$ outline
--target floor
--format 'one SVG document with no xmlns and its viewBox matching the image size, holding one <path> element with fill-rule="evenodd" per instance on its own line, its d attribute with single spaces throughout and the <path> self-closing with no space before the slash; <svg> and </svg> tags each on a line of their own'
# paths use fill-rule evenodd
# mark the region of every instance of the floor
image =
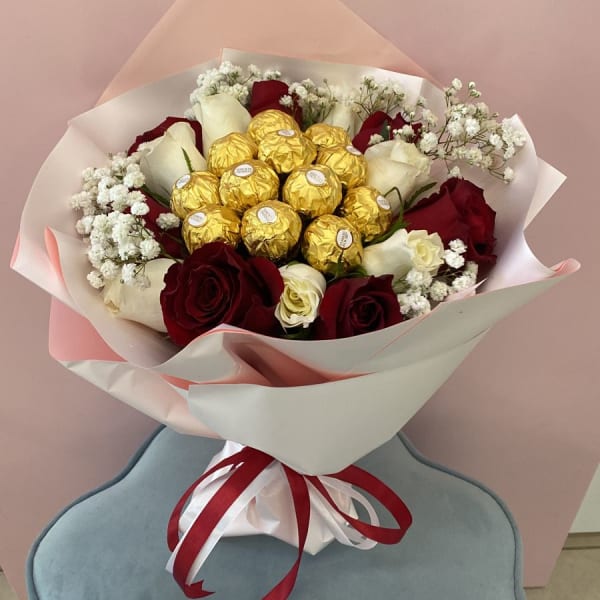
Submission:
<svg viewBox="0 0 600 600">
<path fill-rule="evenodd" d="M 600 600 L 600 533 L 597 534 L 575 534 L 570 536 L 560 556 L 549 585 L 542 589 L 527 589 L 527 600 Z M 0 571 L 0 600 L 19 600 L 8 584 L 3 574 Z"/>
</svg>

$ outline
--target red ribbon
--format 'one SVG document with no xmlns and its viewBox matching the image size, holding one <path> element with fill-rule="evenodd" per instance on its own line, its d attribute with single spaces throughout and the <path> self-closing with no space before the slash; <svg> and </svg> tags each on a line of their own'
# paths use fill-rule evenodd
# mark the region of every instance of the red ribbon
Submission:
<svg viewBox="0 0 600 600">
<path fill-rule="evenodd" d="M 179 520 L 187 501 L 197 486 L 208 477 L 226 467 L 231 467 L 231 472 L 226 481 L 211 498 L 192 525 L 175 558 L 173 568 L 173 576 L 188 598 L 202 598 L 214 593 L 203 588 L 203 581 L 190 584 L 186 583 L 187 576 L 197 556 L 213 530 L 234 502 L 261 472 L 276 459 L 260 451 L 249 447 L 244 447 L 241 451 L 219 462 L 189 487 L 174 509 L 168 523 L 167 538 L 169 549 L 173 552 L 179 542 Z M 369 473 L 353 465 L 327 477 L 334 478 L 362 489 L 381 503 L 390 513 L 398 524 L 399 528 L 389 528 L 368 524 L 343 512 L 336 504 L 318 476 L 303 475 L 282 464 L 293 499 L 296 516 L 298 535 L 298 556 L 293 566 L 282 580 L 265 596 L 262 600 L 286 600 L 291 593 L 296 581 L 307 536 L 310 518 L 309 482 L 319 492 L 332 508 L 365 537 L 380 543 L 389 544 L 399 543 L 412 522 L 412 517 L 407 507 L 391 488 Z"/>
</svg>

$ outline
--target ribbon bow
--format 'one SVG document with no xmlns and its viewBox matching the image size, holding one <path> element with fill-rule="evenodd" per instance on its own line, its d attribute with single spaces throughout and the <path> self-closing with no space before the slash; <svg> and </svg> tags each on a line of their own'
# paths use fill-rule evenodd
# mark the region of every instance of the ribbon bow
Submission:
<svg viewBox="0 0 600 600">
<path fill-rule="evenodd" d="M 220 537 L 214 535 L 215 529 L 223 530 L 226 517 L 234 518 L 232 507 L 244 506 L 247 502 L 236 502 L 241 498 L 249 501 L 259 493 L 256 483 L 260 476 L 276 459 L 261 451 L 249 447 L 245 447 L 238 452 L 222 460 L 207 471 L 188 488 L 174 508 L 168 523 L 167 539 L 172 555 L 168 567 L 172 569 L 173 576 L 188 598 L 201 598 L 215 593 L 204 589 L 202 581 L 191 583 L 193 577 Z M 390 544 L 398 543 L 412 523 L 411 513 L 401 499 L 384 483 L 366 471 L 352 465 L 337 473 L 325 476 L 357 487 L 367 492 L 387 509 L 398 524 L 398 528 L 389 528 L 366 523 L 342 511 L 332 498 L 320 477 L 302 474 L 282 464 L 293 500 L 298 534 L 298 556 L 293 566 L 278 584 L 265 596 L 262 600 L 286 600 L 294 587 L 307 537 L 310 518 L 309 484 L 314 487 L 333 510 L 361 535 L 375 542 Z M 197 486 L 223 469 L 229 469 L 227 478 L 206 504 L 190 528 L 180 538 L 179 521 L 184 507 Z"/>
</svg>

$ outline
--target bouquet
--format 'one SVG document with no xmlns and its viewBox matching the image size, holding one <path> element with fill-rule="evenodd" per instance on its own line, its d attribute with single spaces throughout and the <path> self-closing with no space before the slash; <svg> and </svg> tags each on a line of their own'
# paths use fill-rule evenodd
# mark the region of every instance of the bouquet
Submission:
<svg viewBox="0 0 600 600">
<path fill-rule="evenodd" d="M 221 59 L 123 95 L 77 118 L 43 167 L 25 208 L 14 266 L 72 309 L 55 308 L 51 333 L 51 352 L 72 370 L 153 417 L 187 434 L 218 436 L 230 442 L 177 506 L 169 537 L 174 554 L 170 566 L 188 594 L 202 593 L 189 585 L 219 536 L 199 534 L 207 510 L 223 490 L 237 485 L 237 499 L 222 510 L 228 534 L 267 532 L 315 553 L 334 538 L 352 545 L 399 541 L 411 521 L 406 509 L 394 493 L 347 466 L 391 438 L 438 388 L 494 323 L 577 268 L 573 260 L 549 269 L 537 262 L 524 241 L 523 228 L 561 183 L 563 177 L 536 157 L 532 142 L 519 118 L 501 119 L 481 101 L 476 85 L 455 80 L 442 90 L 421 78 L 375 69 L 224 51 Z M 399 522 L 394 534 L 381 530 L 369 502 L 348 484 L 361 486 L 375 494 Z M 353 501 L 367 505 L 371 524 L 358 522 Z M 277 592 L 291 591 L 296 565 Z"/>
</svg>

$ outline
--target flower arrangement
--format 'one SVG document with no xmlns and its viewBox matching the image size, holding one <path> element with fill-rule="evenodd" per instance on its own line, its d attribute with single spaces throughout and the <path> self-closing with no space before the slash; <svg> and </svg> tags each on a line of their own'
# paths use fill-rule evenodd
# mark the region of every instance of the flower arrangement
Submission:
<svg viewBox="0 0 600 600">
<path fill-rule="evenodd" d="M 283 81 L 281 71 L 249 65 L 246 69 L 228 61 L 199 75 L 186 117 L 170 117 L 137 138 L 128 151 L 110 155 L 108 166 L 85 169 L 82 190 L 72 197 L 72 206 L 83 214 L 75 227 L 88 243 L 87 255 L 93 269 L 87 276 L 91 286 L 102 290 L 105 303 L 115 314 L 164 332 L 180 347 L 223 323 L 268 335 L 296 339 L 333 339 L 371 332 L 429 312 L 432 307 L 456 293 L 474 289 L 479 275 L 495 264 L 494 243 L 495 212 L 486 202 L 483 189 L 461 176 L 461 165 L 475 166 L 509 183 L 515 171 L 506 164 L 527 139 L 523 132 L 479 102 L 480 92 L 470 82 L 466 99 L 460 99 L 461 82 L 456 79 L 443 92 L 445 108 L 438 116 L 424 96 L 412 98 L 399 83 L 363 76 L 359 85 L 344 92 L 326 80 Z"/>
<path fill-rule="evenodd" d="M 399 542 L 410 523 L 410 512 L 392 490 L 350 464 L 390 439 L 423 405 L 497 321 L 577 269 L 573 260 L 548 269 L 536 260 L 525 243 L 523 229 L 531 213 L 551 196 L 562 177 L 539 159 L 519 118 L 501 120 L 482 103 L 474 83 L 468 85 L 464 99 L 458 79 L 443 91 L 420 78 L 380 70 L 224 51 L 222 65 L 211 63 L 154 84 L 127 93 L 76 118 L 39 173 L 24 211 L 13 266 L 70 307 L 54 318 L 50 339 L 52 354 L 74 372 L 180 432 L 228 439 L 224 448 L 176 507 L 169 525 L 170 569 L 187 594 L 208 595 L 193 579 L 220 535 L 267 532 L 300 548 L 297 563 L 276 589 L 283 599 L 291 593 L 303 549 L 315 554 L 334 539 L 358 547 Z M 369 490 L 394 517 L 399 528 L 385 531 L 366 499 L 351 486 Z M 371 524 L 356 519 L 354 502 L 365 505 Z M 228 526 L 212 529 L 215 514 L 203 510 L 209 503 Z"/>
</svg>

